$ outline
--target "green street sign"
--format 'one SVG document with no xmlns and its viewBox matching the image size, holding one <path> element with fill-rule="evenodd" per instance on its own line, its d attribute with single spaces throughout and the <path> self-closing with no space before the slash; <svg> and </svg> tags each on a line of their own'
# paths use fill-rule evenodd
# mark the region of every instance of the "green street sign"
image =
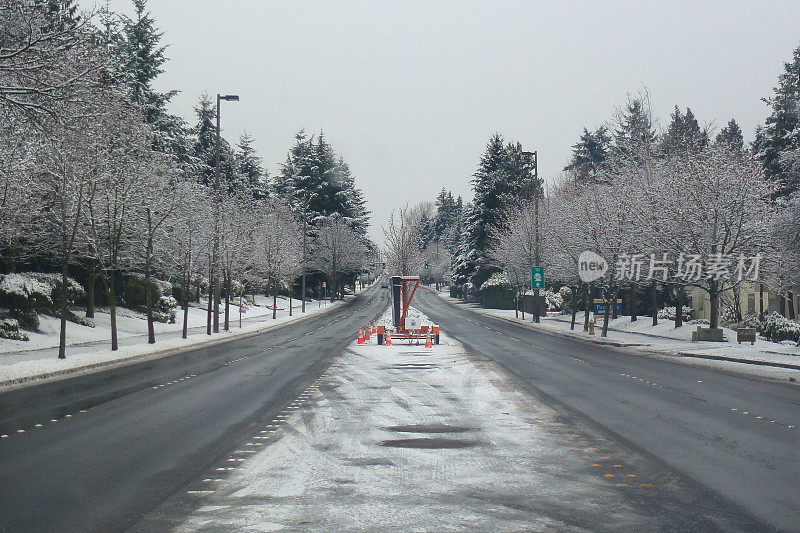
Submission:
<svg viewBox="0 0 800 533">
<path fill-rule="evenodd" d="M 545 281 L 544 268 L 540 266 L 532 266 L 531 269 L 531 287 L 533 290 L 545 288 Z"/>
</svg>

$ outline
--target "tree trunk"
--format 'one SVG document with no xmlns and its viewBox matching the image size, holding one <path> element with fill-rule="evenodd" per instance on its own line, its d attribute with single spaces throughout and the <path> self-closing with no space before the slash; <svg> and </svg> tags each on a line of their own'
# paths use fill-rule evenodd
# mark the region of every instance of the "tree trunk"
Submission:
<svg viewBox="0 0 800 533">
<path fill-rule="evenodd" d="M 575 329 L 576 319 L 579 300 L 578 297 L 578 286 L 572 286 L 571 289 L 572 298 L 571 307 L 571 325 L 570 329 L 573 330 Z"/>
<path fill-rule="evenodd" d="M 519 319 L 519 310 L 521 299 L 519 291 L 518 291 L 516 296 L 515 303 L 515 318 Z"/>
<path fill-rule="evenodd" d="M 207 335 L 212 335 L 212 324 L 213 302 L 213 291 L 211 285 L 211 276 L 213 275 L 211 271 L 211 267 L 210 265 L 209 276 L 208 304 L 207 317 Z"/>
<path fill-rule="evenodd" d="M 710 283 L 709 293 L 710 303 L 710 328 L 716 328 L 719 326 L 719 299 L 718 282 L 715 280 L 711 280 Z"/>
<path fill-rule="evenodd" d="M 591 309 L 591 295 L 590 284 L 584 282 L 584 331 L 588 331 L 589 327 L 589 316 Z"/>
<path fill-rule="evenodd" d="M 225 301 L 224 328 L 225 331 L 229 331 L 230 307 L 230 301 L 231 281 L 230 272 L 227 272 L 224 276 L 225 290 Z"/>
<path fill-rule="evenodd" d="M 95 290 L 97 278 L 97 266 L 95 261 L 91 261 L 89 266 L 87 288 L 86 292 L 87 296 L 86 312 L 85 316 L 88 318 L 94 318 L 95 314 Z"/>
<path fill-rule="evenodd" d="M 525 321 L 525 315 L 524 302 L 525 290 L 523 290 L 522 293 L 520 300 L 521 313 L 521 317 L 522 321 Z"/>
<path fill-rule="evenodd" d="M 289 293 L 289 317 L 293 316 L 293 308 L 292 310 L 293 302 L 293 290 L 292 292 L 293 287 L 290 286 Z"/>
<path fill-rule="evenodd" d="M 764 320 L 764 287 L 763 283 L 759 283 L 759 320 L 762 321 Z"/>
<path fill-rule="evenodd" d="M 111 333 L 111 347 L 112 351 L 116 351 L 118 348 L 117 321 L 116 310 L 115 285 L 115 271 L 111 270 L 109 274 L 108 287 L 108 295 L 110 315 Z"/>
<path fill-rule="evenodd" d="M 154 322 L 153 315 L 153 302 L 151 282 L 151 267 L 153 246 L 152 237 L 148 237 L 145 262 L 145 289 L 146 309 L 148 333 L 148 344 L 155 344 Z"/>
<path fill-rule="evenodd" d="M 788 293 L 788 317 L 790 320 L 794 320 L 795 318 L 794 300 L 794 296 L 792 292 L 790 290 Z"/>
<path fill-rule="evenodd" d="M 657 283 L 654 279 L 651 283 L 651 296 L 652 318 L 652 325 L 657 327 L 658 323 L 658 304 Z"/>
<path fill-rule="evenodd" d="M 66 290 L 61 290 L 61 308 L 60 327 L 59 346 L 58 359 L 66 359 L 66 335 L 68 304 L 68 296 Z M 62 285 L 65 289 L 67 285 L 68 271 L 67 260 L 65 259 L 62 266 Z"/>
<path fill-rule="evenodd" d="M 676 302 L 675 327 L 676 329 L 682 327 L 683 323 L 683 310 L 682 312 L 684 293 L 684 289 L 682 286 L 678 286 L 676 292 Z"/>
<path fill-rule="evenodd" d="M 189 299 L 189 286 L 190 274 L 187 274 L 184 279 L 185 279 L 185 284 L 183 294 L 183 317 L 182 338 L 186 339 L 188 335 L 188 321 Z"/>
<path fill-rule="evenodd" d="M 605 298 L 605 309 L 603 325 L 601 336 L 603 337 L 607 337 L 609 322 L 611 314 L 611 309 L 612 301 L 615 306 L 616 302 L 616 293 L 611 294 L 611 298 L 609 298 L 608 290 L 606 291 Z"/>
<path fill-rule="evenodd" d="M 275 319 L 277 318 L 277 280 L 273 280 L 273 314 L 272 318 Z"/>
<path fill-rule="evenodd" d="M 635 290 L 632 286 L 628 292 L 628 299 L 630 308 L 629 310 L 632 323 L 638 320 L 636 305 L 635 294 Z"/>
</svg>

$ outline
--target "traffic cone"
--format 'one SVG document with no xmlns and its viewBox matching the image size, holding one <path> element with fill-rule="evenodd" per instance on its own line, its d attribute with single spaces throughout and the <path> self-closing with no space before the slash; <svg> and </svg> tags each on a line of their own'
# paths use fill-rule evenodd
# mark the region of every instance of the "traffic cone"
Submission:
<svg viewBox="0 0 800 533">
<path fill-rule="evenodd" d="M 360 345 L 364 344 L 365 342 L 363 326 L 359 328 L 358 339 L 357 344 Z"/>
<path fill-rule="evenodd" d="M 432 348 L 432 346 L 431 337 L 429 333 L 427 333 L 426 336 L 425 348 Z"/>
<path fill-rule="evenodd" d="M 386 329 L 385 338 L 385 345 L 387 346 L 391 346 L 392 344 L 390 332 L 387 330 Z"/>
</svg>

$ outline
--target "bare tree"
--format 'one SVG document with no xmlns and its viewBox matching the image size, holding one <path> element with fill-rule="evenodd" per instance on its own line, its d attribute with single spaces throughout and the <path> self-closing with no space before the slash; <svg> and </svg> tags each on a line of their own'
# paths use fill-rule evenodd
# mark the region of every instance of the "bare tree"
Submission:
<svg viewBox="0 0 800 533">
<path fill-rule="evenodd" d="M 338 214 L 333 214 L 318 223 L 313 242 L 313 265 L 320 271 L 326 274 L 331 288 L 331 299 L 333 300 L 337 292 L 341 292 L 340 284 L 344 275 L 359 272 L 365 267 L 367 255 L 366 246 L 362 236 L 353 228 Z"/>
<path fill-rule="evenodd" d="M 383 231 L 385 239 L 385 255 L 389 271 L 400 275 L 414 275 L 419 273 L 424 263 L 424 258 L 422 252 L 420 229 L 420 211 L 404 206 L 391 213 L 387 225 L 383 227 Z"/>
</svg>

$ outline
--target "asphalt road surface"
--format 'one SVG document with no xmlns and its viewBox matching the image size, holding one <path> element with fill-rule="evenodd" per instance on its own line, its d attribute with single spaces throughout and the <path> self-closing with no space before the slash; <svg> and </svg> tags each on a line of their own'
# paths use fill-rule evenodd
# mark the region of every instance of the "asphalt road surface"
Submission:
<svg viewBox="0 0 800 533">
<path fill-rule="evenodd" d="M 0 440 L 0 531 L 118 531 L 124 529 L 193 480 L 243 440 L 258 425 L 274 416 L 327 368 L 333 358 L 351 342 L 359 326 L 376 317 L 387 305 L 386 294 L 373 288 L 338 309 L 259 335 L 152 361 L 0 394 L 0 433 L 11 436 Z"/>
<path fill-rule="evenodd" d="M 534 393 L 568 409 L 608 434 L 676 470 L 699 485 L 745 511 L 768 527 L 800 531 L 800 388 L 794 385 L 749 378 L 713 369 L 681 364 L 538 332 L 503 320 L 485 316 L 442 300 L 430 291 L 422 290 L 415 299 L 414 305 L 438 323 L 452 337 L 460 341 L 472 356 L 491 360 L 501 365 Z"/>
</svg>

